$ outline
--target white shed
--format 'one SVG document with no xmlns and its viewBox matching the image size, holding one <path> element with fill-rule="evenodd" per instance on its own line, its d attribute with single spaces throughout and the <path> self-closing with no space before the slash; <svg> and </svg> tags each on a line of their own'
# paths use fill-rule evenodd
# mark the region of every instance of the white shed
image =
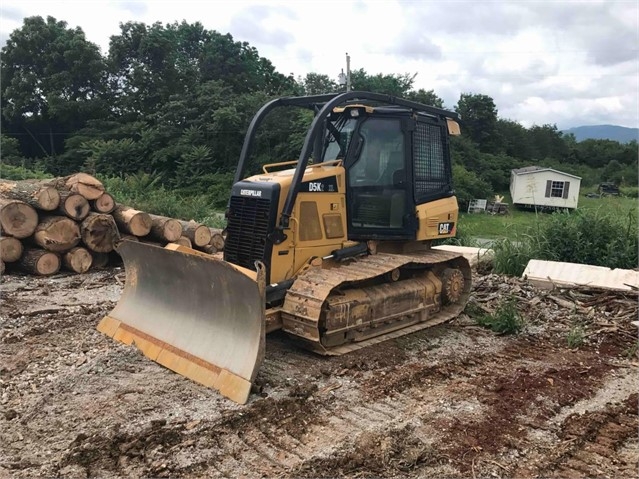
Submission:
<svg viewBox="0 0 639 479">
<path fill-rule="evenodd" d="M 577 208 L 578 202 L 581 178 L 574 175 L 549 168 L 532 166 L 523 168 L 511 170 L 510 191 L 513 204 L 529 207 L 560 208 Z"/>
</svg>

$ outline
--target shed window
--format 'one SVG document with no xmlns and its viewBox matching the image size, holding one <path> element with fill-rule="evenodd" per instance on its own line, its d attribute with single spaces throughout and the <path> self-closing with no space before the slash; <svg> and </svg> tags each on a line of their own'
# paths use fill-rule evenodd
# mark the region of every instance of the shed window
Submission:
<svg viewBox="0 0 639 479">
<path fill-rule="evenodd" d="M 546 184 L 546 188 L 545 197 L 560 198 L 568 198 L 568 194 L 570 182 L 558 181 L 554 181 L 548 180 Z"/>
</svg>

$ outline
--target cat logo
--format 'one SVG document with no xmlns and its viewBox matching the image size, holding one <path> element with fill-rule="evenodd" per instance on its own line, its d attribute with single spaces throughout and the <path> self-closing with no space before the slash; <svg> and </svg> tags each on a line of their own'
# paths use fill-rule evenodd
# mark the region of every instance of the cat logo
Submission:
<svg viewBox="0 0 639 479">
<path fill-rule="evenodd" d="M 454 223 L 450 223 L 448 222 L 446 223 L 439 223 L 438 226 L 438 234 L 441 235 L 445 235 L 452 234 Z"/>
<path fill-rule="evenodd" d="M 323 184 L 319 182 L 309 182 L 309 192 L 323 192 Z"/>
</svg>

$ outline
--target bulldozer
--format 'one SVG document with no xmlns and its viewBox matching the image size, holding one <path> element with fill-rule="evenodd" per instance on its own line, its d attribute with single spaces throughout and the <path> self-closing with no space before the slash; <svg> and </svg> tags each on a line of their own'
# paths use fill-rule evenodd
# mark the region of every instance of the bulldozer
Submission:
<svg viewBox="0 0 639 479">
<path fill-rule="evenodd" d="M 266 334 L 279 329 L 319 355 L 340 355 L 448 321 L 463 311 L 471 289 L 471 270 L 468 261 L 459 254 L 431 248 L 432 241 L 455 236 L 459 211 L 452 184 L 449 137 L 460 134 L 459 114 L 393 96 L 353 90 L 347 93 L 277 98 L 257 111 L 246 132 L 226 212 L 226 241 L 222 258 L 172 243 L 163 247 L 123 240 L 117 249 L 124 261 L 126 277 L 124 290 L 116 307 L 98 323 L 98 330 L 122 343 L 135 345 L 150 359 L 190 379 L 214 389 L 235 402 L 246 404 L 265 353 Z M 297 160 L 264 164 L 261 173 L 245 177 L 258 129 L 271 112 L 281 107 L 310 109 L 314 113 Z"/>
</svg>

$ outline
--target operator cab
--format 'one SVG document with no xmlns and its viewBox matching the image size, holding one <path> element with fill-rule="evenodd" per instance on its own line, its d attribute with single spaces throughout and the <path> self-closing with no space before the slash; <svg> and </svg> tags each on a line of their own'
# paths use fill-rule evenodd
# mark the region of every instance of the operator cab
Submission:
<svg viewBox="0 0 639 479">
<path fill-rule="evenodd" d="M 434 115 L 415 113 L 408 109 L 399 107 L 373 107 L 357 105 L 335 108 L 327 120 L 321 161 L 343 160 L 347 178 L 346 190 L 348 218 L 349 239 L 414 239 L 418 226 L 414 212 L 417 205 L 453 195 L 448 147 L 447 120 Z"/>
</svg>

